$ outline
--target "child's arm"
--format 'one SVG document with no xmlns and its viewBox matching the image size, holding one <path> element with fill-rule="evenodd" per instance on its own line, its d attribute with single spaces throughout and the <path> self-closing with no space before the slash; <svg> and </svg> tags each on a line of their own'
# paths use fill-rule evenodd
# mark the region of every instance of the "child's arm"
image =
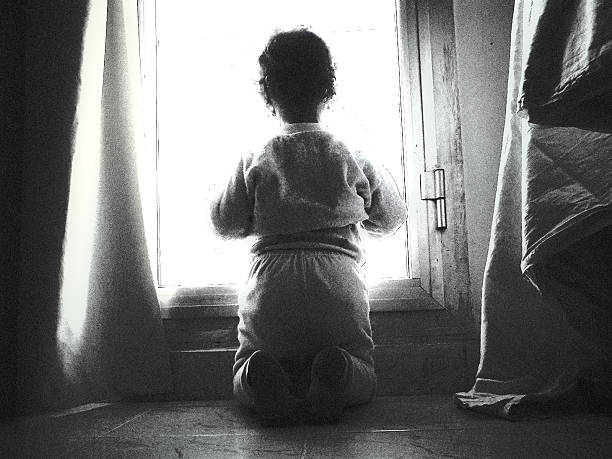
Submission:
<svg viewBox="0 0 612 459">
<path fill-rule="evenodd" d="M 383 167 L 375 167 L 373 164 L 366 160 L 363 165 L 363 171 L 369 182 L 369 199 L 364 199 L 365 209 L 368 215 L 368 219 L 363 222 L 363 226 L 371 235 L 380 237 L 394 234 L 405 221 L 407 217 L 407 208 L 405 203 L 393 178 L 387 169 Z"/>
<path fill-rule="evenodd" d="M 211 224 L 214 231 L 217 235 L 225 239 L 230 239 L 243 238 L 249 235 L 252 225 L 253 206 L 251 201 L 248 197 L 245 173 L 245 161 L 241 158 L 234 173 L 225 187 L 219 195 L 212 200 L 210 207 Z"/>
</svg>

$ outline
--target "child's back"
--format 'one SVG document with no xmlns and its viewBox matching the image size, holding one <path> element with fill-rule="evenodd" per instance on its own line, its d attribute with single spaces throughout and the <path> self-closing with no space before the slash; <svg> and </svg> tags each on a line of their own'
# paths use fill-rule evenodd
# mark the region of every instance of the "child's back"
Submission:
<svg viewBox="0 0 612 459">
<path fill-rule="evenodd" d="M 362 222 L 368 231 L 380 234 L 387 234 L 395 231 L 405 218 L 406 209 L 395 184 L 385 169 L 376 167 L 358 151 L 350 151 L 346 145 L 324 130 L 316 123 L 285 124 L 284 133 L 270 140 L 259 152 L 249 154 L 240 161 L 231 182 L 225 191 L 224 200 L 216 203 L 212 210 L 213 223 L 219 234 L 241 237 L 251 234 L 262 236 L 290 234 L 327 228 L 338 228 Z"/>
<path fill-rule="evenodd" d="M 385 170 L 376 167 L 358 152 L 351 150 L 316 123 L 322 107 L 333 94 L 333 69 L 326 45 L 312 32 L 300 30 L 274 35 L 260 58 L 263 96 L 285 122 L 284 132 L 268 142 L 262 150 L 243 158 L 224 191 L 212 204 L 211 215 L 214 228 L 223 237 L 257 236 L 252 251 L 254 256 L 248 281 L 240 297 L 238 337 L 240 343 L 234 367 L 234 394 L 241 402 L 256 409 L 264 421 L 281 422 L 305 415 L 316 421 L 331 421 L 338 418 L 344 406 L 368 402 L 374 395 L 376 383 L 367 291 L 360 268 L 363 256 L 359 235 L 359 225 L 380 236 L 394 232 L 406 219 L 406 208 L 393 181 Z M 313 66 L 313 60 L 323 62 Z"/>
</svg>

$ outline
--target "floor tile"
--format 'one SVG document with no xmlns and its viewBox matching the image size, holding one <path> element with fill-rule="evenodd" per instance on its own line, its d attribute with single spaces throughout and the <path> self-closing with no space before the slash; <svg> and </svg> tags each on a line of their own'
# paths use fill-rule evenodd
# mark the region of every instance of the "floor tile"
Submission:
<svg viewBox="0 0 612 459">
<path fill-rule="evenodd" d="M 370 404 L 352 408 L 346 411 L 340 424 L 332 427 L 324 427 L 335 432 L 366 432 L 374 429 L 427 429 L 479 427 L 485 422 L 490 426 L 507 426 L 507 421 L 482 416 L 456 408 L 452 403 L 452 397 L 446 396 L 406 397 L 380 397 Z M 147 411 L 135 421 L 121 428 L 121 433 L 133 437 L 154 432 L 158 435 L 193 435 L 208 434 L 245 433 L 259 428 L 259 424 L 253 414 L 242 408 L 235 401 L 222 401 L 218 402 L 173 402 L 151 405 Z M 292 429 L 285 429 L 284 432 L 300 432 L 305 435 L 318 435 L 322 428 L 317 426 L 302 426 Z"/>
<path fill-rule="evenodd" d="M 532 427 L 532 432 L 536 435 L 545 443 L 562 450 L 568 457 L 577 458 L 612 458 L 612 417 L 597 415 L 575 415 L 571 416 L 554 418 L 536 423 Z"/>
<path fill-rule="evenodd" d="M 232 401 L 211 401 L 123 404 L 90 407 L 82 411 L 65 412 L 58 415 L 23 418 L 0 425 L 0 457 L 20 458 L 91 457 L 148 457 L 210 457 L 214 458 L 235 457 L 415 457 L 504 458 L 609 457 L 612 450 L 612 418 L 595 415 L 558 416 L 540 421 L 512 422 L 492 418 L 456 408 L 450 396 L 381 397 L 371 404 L 348 410 L 339 425 L 300 426 L 285 428 L 261 428 L 253 415 Z"/>
<path fill-rule="evenodd" d="M 216 458 L 268 458 L 301 457 L 303 452 L 304 441 L 297 439 L 289 439 L 272 434 L 260 433 L 245 434 L 173 436 L 129 438 L 106 437 L 98 439 L 75 453 L 75 457 L 84 458 Z"/>
<path fill-rule="evenodd" d="M 105 434 L 139 416 L 147 409 L 143 406 L 134 404 L 103 404 L 92 405 L 87 409 L 79 411 L 71 411 L 32 417 L 23 417 L 0 426 L 0 437 L 7 440 L 0 442 L 0 457 L 18 458 L 23 457 L 58 457 L 97 437 Z"/>
<path fill-rule="evenodd" d="M 124 426 L 116 433 L 132 437 L 151 434 L 158 435 L 188 435 L 242 433 L 248 432 L 259 425 L 255 417 L 232 401 L 226 401 L 219 403 L 207 402 L 179 403 L 171 402 L 152 406 L 135 421 Z"/>
<path fill-rule="evenodd" d="M 558 450 L 551 449 L 549 445 L 544 445 L 534 436 L 503 434 L 498 432 L 493 434 L 473 429 L 458 429 L 452 430 L 395 431 L 345 434 L 306 441 L 305 457 L 332 457 L 371 458 L 550 458 L 563 457 Z"/>
<path fill-rule="evenodd" d="M 454 428 L 479 427 L 485 422 L 489 425 L 507 426 L 507 421 L 484 416 L 473 412 L 457 408 L 453 402 L 453 396 L 449 395 L 414 396 L 406 397 L 382 397 L 375 399 L 373 403 L 347 410 L 342 423 L 357 428 L 361 428 L 374 425 L 379 429 L 421 429 L 431 428 L 438 429 L 442 427 Z"/>
</svg>

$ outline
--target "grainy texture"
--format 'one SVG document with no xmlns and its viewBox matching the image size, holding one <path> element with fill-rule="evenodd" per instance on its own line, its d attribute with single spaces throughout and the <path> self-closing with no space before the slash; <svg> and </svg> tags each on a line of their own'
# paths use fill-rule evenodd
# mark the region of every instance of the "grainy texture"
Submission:
<svg viewBox="0 0 612 459">
<path fill-rule="evenodd" d="M 477 340 L 478 336 L 475 329 L 470 330 L 456 315 L 444 310 L 430 310 L 432 311 L 382 312 L 372 312 L 370 316 L 375 344 L 402 344 L 418 342 L 446 342 L 460 340 Z M 236 329 L 238 322 L 238 317 L 204 317 L 206 318 L 164 319 L 164 324 L 167 342 L 171 350 L 221 349 L 230 348 L 236 348 L 238 344 Z"/>
<path fill-rule="evenodd" d="M 127 458 L 144 457 L 212 457 L 216 458 L 253 457 L 353 457 L 357 458 L 386 457 L 436 458 L 533 457 L 578 457 L 607 458 L 612 447 L 612 437 L 606 434 L 612 427 L 612 418 L 587 414 L 562 415 L 552 419 L 520 423 L 511 423 L 497 419 L 486 418 L 454 408 L 450 395 L 433 396 L 391 397 L 378 398 L 371 404 L 346 411 L 339 425 L 303 426 L 284 428 L 260 428 L 253 416 L 231 401 L 112 404 L 55 416 L 21 419 L 12 423 L 0 424 L 0 438 L 10 439 L 0 443 L 0 456 L 5 457 L 122 457 Z"/>
<path fill-rule="evenodd" d="M 385 395 L 444 393 L 466 390 L 472 382 L 478 362 L 479 344 L 477 333 L 465 325 L 457 315 L 445 310 L 394 312 L 375 312 L 370 314 L 375 345 L 374 358 L 379 381 L 378 394 Z M 165 319 L 164 323 L 169 346 L 173 351 L 171 356 L 174 392 L 168 396 L 173 399 L 228 399 L 232 397 L 232 367 L 238 342 L 236 333 L 237 317 L 220 317 L 218 318 Z"/>
</svg>

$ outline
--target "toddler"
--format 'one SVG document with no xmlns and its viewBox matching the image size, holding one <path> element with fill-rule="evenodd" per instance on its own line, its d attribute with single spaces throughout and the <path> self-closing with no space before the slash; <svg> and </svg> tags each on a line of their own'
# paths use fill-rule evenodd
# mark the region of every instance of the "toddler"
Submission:
<svg viewBox="0 0 612 459">
<path fill-rule="evenodd" d="M 335 73 L 328 46 L 316 35 L 305 28 L 273 34 L 259 59 L 261 92 L 266 104 L 282 119 L 282 133 L 268 141 L 261 149 L 243 157 L 225 188 L 211 203 L 211 219 L 215 233 L 225 238 L 255 237 L 251 251 L 253 259 L 247 283 L 239 298 L 238 350 L 235 357 L 233 387 L 235 397 L 243 404 L 254 409 L 264 424 L 282 424 L 300 421 L 321 423 L 337 422 L 346 406 L 369 402 L 374 396 L 376 385 L 367 289 L 360 269 L 364 255 L 360 241 L 360 227 L 379 237 L 395 232 L 406 219 L 406 207 L 391 176 L 382 168 L 377 168 L 358 151 L 353 151 L 318 124 L 322 110 L 334 95 Z"/>
</svg>

